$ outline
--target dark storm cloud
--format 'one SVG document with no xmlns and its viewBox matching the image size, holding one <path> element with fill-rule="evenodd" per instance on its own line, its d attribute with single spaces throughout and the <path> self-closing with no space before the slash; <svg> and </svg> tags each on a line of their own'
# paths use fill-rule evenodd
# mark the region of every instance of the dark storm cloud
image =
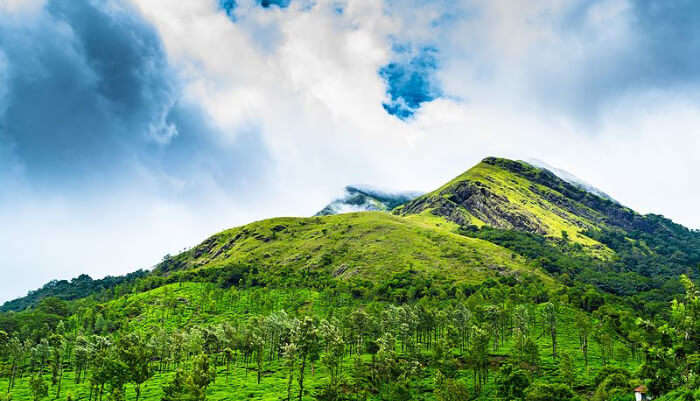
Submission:
<svg viewBox="0 0 700 401">
<path fill-rule="evenodd" d="M 565 109 L 583 120 L 596 119 L 606 106 L 623 96 L 633 95 L 650 90 L 672 90 L 697 98 L 697 89 L 700 82 L 700 27 L 696 19 L 700 12 L 700 2 L 690 0 L 672 1 L 639 0 L 630 2 L 612 18 L 602 23 L 595 21 L 596 8 L 605 5 L 603 1 L 581 1 L 571 8 L 558 23 L 558 35 L 567 44 L 560 57 L 567 62 L 557 66 L 551 65 L 552 59 L 543 58 L 539 63 L 537 55 L 533 55 L 534 64 L 531 84 L 535 86 L 536 93 L 540 100 L 553 107 Z M 615 26 L 626 28 L 618 32 L 612 30 L 607 37 L 600 32 Z"/>
<path fill-rule="evenodd" d="M 8 62 L 9 88 L 6 110 L 2 122 L 4 132 L 31 177 L 43 180 L 54 180 L 57 176 L 82 175 L 119 163 L 123 153 L 135 145 L 155 141 L 166 141 L 173 132 L 162 119 L 175 98 L 175 84 L 169 71 L 159 39 L 154 31 L 136 17 L 133 11 L 115 8 L 108 10 L 98 8 L 95 4 L 85 1 L 56 0 L 49 2 L 41 14 L 23 21 L 8 18 L 0 23 L 0 47 Z"/>
<path fill-rule="evenodd" d="M 662 1 L 642 0 L 634 3 L 634 10 L 635 20 L 638 24 L 638 31 L 642 38 L 642 44 L 647 51 L 641 54 L 641 70 L 648 78 L 647 83 L 658 85 L 673 84 L 690 80 L 696 83 L 700 80 L 700 27 L 698 20 L 700 13 L 700 2 L 694 0 Z"/>
<path fill-rule="evenodd" d="M 169 66 L 160 38 L 154 29 L 142 19 L 136 10 L 122 2 L 52 0 L 39 14 L 21 19 L 0 15 L 0 54 L 5 62 L 4 72 L 8 92 L 0 100 L 0 140 L 6 149 L 11 149 L 16 164 L 20 165 L 28 181 L 45 188 L 68 188 L 125 176 L 125 171 L 136 165 L 185 176 L 197 173 L 210 173 L 229 181 L 238 173 L 218 174 L 219 169 L 241 167 L 233 161 L 207 171 L 208 165 L 192 166 L 202 154 L 226 151 L 226 155 L 246 154 L 244 147 L 252 145 L 259 151 L 262 144 L 245 139 L 223 146 L 216 141 L 217 131 L 206 124 L 206 119 L 198 108 L 179 104 L 180 89 L 176 75 Z"/>
</svg>

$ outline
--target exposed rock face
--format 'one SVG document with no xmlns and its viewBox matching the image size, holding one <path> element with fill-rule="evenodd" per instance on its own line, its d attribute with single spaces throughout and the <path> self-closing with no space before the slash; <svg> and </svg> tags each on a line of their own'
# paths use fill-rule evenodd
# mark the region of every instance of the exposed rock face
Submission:
<svg viewBox="0 0 700 401">
<path fill-rule="evenodd" d="M 508 199 L 489 190 L 488 186 L 478 181 L 468 181 L 464 180 L 443 190 L 436 195 L 426 195 L 408 203 L 400 210 L 400 214 L 417 214 L 429 209 L 434 215 L 441 216 L 460 225 L 472 224 L 471 216 L 475 217 L 487 224 L 495 227 L 507 229 L 516 229 L 543 234 L 545 233 L 541 223 L 537 217 L 511 206 Z"/>
</svg>

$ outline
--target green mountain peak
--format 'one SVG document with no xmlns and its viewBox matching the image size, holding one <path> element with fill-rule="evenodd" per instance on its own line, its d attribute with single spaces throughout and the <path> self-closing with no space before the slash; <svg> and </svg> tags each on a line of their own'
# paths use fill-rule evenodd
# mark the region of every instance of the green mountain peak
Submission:
<svg viewBox="0 0 700 401">
<path fill-rule="evenodd" d="M 524 162 L 492 157 L 489 157 L 436 190 L 413 200 L 395 211 L 402 215 L 430 213 L 461 225 L 491 226 L 497 228 L 518 230 L 558 238 L 565 236 L 598 252 L 606 252 L 602 245 L 584 233 L 589 230 L 595 229 L 605 216 L 579 199 L 595 196 L 569 184 L 547 170 L 538 168 Z M 604 203 L 609 201 L 598 198 Z"/>
</svg>

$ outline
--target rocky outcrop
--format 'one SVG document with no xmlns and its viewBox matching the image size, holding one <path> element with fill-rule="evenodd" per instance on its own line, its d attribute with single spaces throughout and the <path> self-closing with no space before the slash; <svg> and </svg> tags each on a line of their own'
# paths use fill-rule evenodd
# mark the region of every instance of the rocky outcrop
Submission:
<svg viewBox="0 0 700 401">
<path fill-rule="evenodd" d="M 465 180 L 456 183 L 444 189 L 437 194 L 429 194 L 410 202 L 400 209 L 399 213 L 404 215 L 421 213 L 428 209 L 434 214 L 443 217 L 460 225 L 472 224 L 470 215 L 475 217 L 489 225 L 500 228 L 513 229 L 542 234 L 547 232 L 537 217 L 523 210 L 511 205 L 508 199 L 491 191 L 487 185 L 478 181 Z"/>
</svg>

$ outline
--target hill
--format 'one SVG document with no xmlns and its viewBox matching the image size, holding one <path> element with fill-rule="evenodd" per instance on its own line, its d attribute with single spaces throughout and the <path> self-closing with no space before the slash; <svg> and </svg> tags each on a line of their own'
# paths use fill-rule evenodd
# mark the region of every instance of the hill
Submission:
<svg viewBox="0 0 700 401">
<path fill-rule="evenodd" d="M 317 280 L 366 280 L 379 283 L 388 280 L 395 274 L 406 272 L 425 278 L 438 277 L 456 282 L 479 283 L 488 278 L 533 271 L 544 279 L 548 278 L 515 254 L 500 246 L 481 239 L 465 237 L 454 232 L 455 227 L 440 219 L 404 218 L 381 212 L 364 212 L 309 218 L 278 218 L 261 221 L 224 231 L 209 238 L 199 245 L 160 264 L 153 273 L 164 275 L 179 271 L 194 271 L 202 269 L 218 269 L 229 272 L 231 266 L 255 266 L 257 280 L 274 281 L 300 279 L 312 276 Z"/>
<path fill-rule="evenodd" d="M 36 306 L 42 299 L 54 297 L 64 300 L 74 300 L 97 294 L 114 288 L 121 285 L 130 283 L 144 277 L 148 274 L 146 271 L 141 270 L 122 276 L 108 276 L 104 278 L 95 280 L 85 274 L 71 280 L 54 280 L 46 284 L 39 289 L 31 291 L 25 297 L 21 297 L 7 302 L 0 306 L 0 312 L 19 311 Z"/>
<path fill-rule="evenodd" d="M 559 177 L 550 171 L 517 161 L 489 158 L 438 189 L 395 207 L 392 212 L 368 211 L 303 218 L 285 217 L 263 220 L 220 232 L 185 252 L 165 258 L 154 270 L 102 282 L 83 276 L 70 282 L 55 282 L 5 305 L 10 312 L 0 312 L 0 385 L 13 400 L 102 400 L 154 401 L 163 400 L 426 400 L 632 400 L 634 388 L 644 383 L 652 396 L 669 401 L 700 399 L 697 358 L 700 353 L 700 301 L 696 284 L 700 254 L 699 234 L 657 215 L 644 216 Z M 373 204 L 366 193 L 360 205 Z"/>
</svg>

